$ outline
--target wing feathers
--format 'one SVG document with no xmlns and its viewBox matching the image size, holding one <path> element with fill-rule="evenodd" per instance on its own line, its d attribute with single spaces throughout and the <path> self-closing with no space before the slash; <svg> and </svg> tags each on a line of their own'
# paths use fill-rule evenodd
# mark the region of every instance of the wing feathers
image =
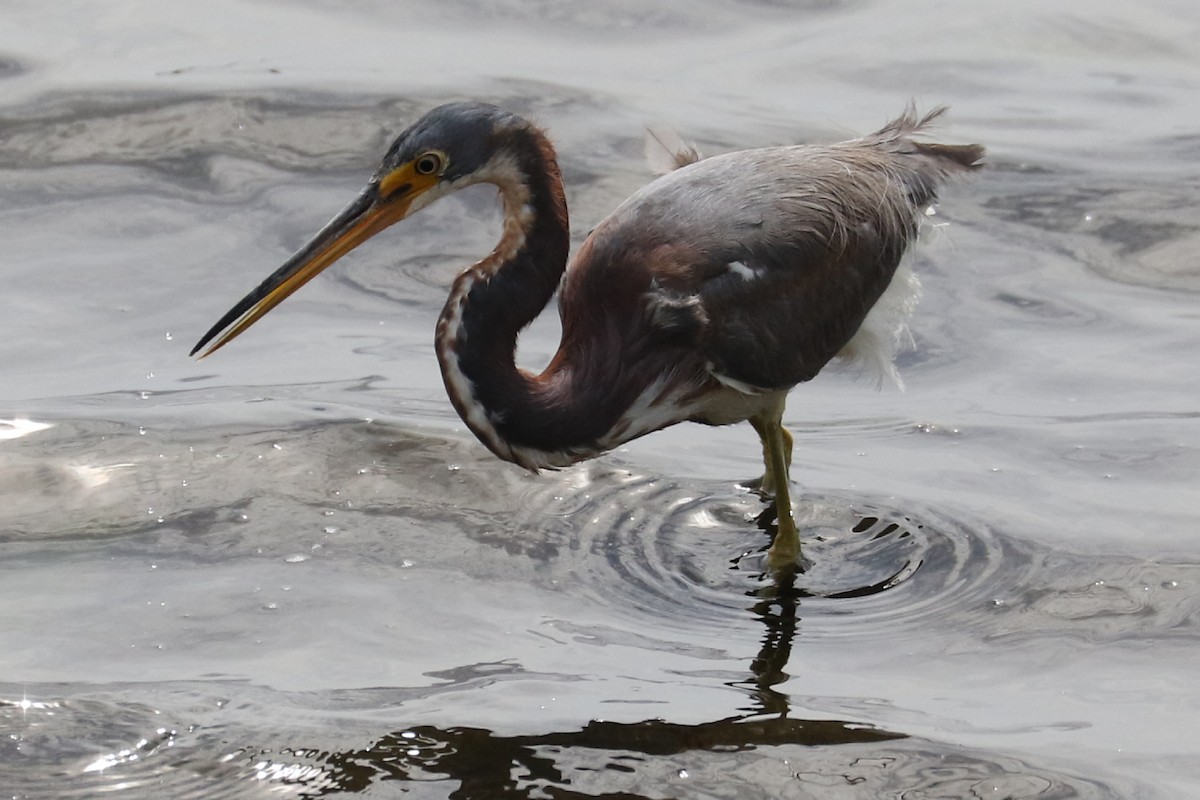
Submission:
<svg viewBox="0 0 1200 800">
<path fill-rule="evenodd" d="M 652 172 L 657 175 L 663 175 L 701 160 L 701 156 L 694 143 L 684 140 L 676 131 L 661 125 L 647 126 L 645 141 L 645 158 Z"/>
</svg>

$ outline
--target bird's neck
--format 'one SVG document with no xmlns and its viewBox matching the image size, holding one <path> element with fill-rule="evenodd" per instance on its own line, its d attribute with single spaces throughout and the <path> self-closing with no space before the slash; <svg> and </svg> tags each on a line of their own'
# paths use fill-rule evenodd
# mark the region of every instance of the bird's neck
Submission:
<svg viewBox="0 0 1200 800">
<path fill-rule="evenodd" d="M 532 468 L 536 466 L 525 453 L 527 442 L 537 440 L 549 409 L 545 382 L 516 367 L 515 358 L 518 333 L 542 311 L 553 296 L 566 266 L 569 252 L 569 225 L 561 178 L 552 146 L 541 133 L 531 128 L 512 138 L 505 149 L 495 156 L 485 179 L 499 186 L 504 212 L 503 234 L 495 249 L 483 260 L 463 271 L 456 279 L 437 325 L 436 350 L 449 397 L 460 415 L 477 437 L 500 457 Z"/>
</svg>

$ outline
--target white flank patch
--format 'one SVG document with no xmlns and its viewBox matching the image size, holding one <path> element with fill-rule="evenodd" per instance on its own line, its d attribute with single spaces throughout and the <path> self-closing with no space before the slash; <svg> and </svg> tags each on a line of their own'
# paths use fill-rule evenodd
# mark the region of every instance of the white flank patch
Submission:
<svg viewBox="0 0 1200 800">
<path fill-rule="evenodd" d="M 920 295 L 920 283 L 907 261 L 902 261 L 887 288 L 868 314 L 857 332 L 837 355 L 838 361 L 874 378 L 880 388 L 887 379 L 903 390 L 903 382 L 894 362 L 901 345 L 912 339 L 908 334 L 907 321 L 915 307 Z"/>
<path fill-rule="evenodd" d="M 740 277 L 744 280 L 748 281 L 756 279 L 759 275 L 758 271 L 749 267 L 740 261 L 728 262 L 727 267 L 730 272 Z"/>
<path fill-rule="evenodd" d="M 684 391 L 671 392 L 669 387 L 674 381 L 674 375 L 668 374 L 659 377 L 641 392 L 637 399 L 629 406 L 613 426 L 611 433 L 598 442 L 600 450 L 610 450 L 626 442 L 691 417 L 700 404 L 683 404 Z"/>
<path fill-rule="evenodd" d="M 714 378 L 723 385 L 746 395 L 755 396 L 761 395 L 769 391 L 764 389 L 716 372 L 713 370 L 713 366 L 710 362 L 707 368 Z"/>
</svg>

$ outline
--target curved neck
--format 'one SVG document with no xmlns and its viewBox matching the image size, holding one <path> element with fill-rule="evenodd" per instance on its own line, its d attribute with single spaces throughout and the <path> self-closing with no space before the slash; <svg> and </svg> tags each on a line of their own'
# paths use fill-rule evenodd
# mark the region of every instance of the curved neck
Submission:
<svg viewBox="0 0 1200 800">
<path fill-rule="evenodd" d="M 447 391 L 458 413 L 478 438 L 498 456 L 530 468 L 537 467 L 519 448 L 538 441 L 546 392 L 538 379 L 519 369 L 514 362 L 518 333 L 543 310 L 555 292 L 567 263 L 569 251 L 569 225 L 561 178 L 552 145 L 537 129 L 527 128 L 509 133 L 479 178 L 498 185 L 504 208 L 504 232 L 493 253 L 458 275 L 438 322 L 435 345 Z"/>
</svg>

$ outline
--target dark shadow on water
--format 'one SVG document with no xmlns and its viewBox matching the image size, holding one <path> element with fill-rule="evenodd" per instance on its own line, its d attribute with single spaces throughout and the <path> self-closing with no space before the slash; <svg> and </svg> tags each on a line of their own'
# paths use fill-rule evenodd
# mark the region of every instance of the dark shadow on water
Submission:
<svg viewBox="0 0 1200 800">
<path fill-rule="evenodd" d="M 809 747 L 878 743 L 907 737 L 900 734 L 833 720 L 810 720 L 733 718 L 695 725 L 676 724 L 658 720 L 627 723 L 592 721 L 577 731 L 503 737 L 486 729 L 467 727 L 441 729 L 425 726 L 385 735 L 365 749 L 333 753 L 293 752 L 320 769 L 320 788 L 300 796 L 317 797 L 336 792 L 364 792 L 379 782 L 455 780 L 460 786 L 446 795 L 451 798 L 638 797 L 643 795 L 624 792 L 598 794 L 571 789 L 573 773 L 610 771 L 632 773 L 649 758 L 676 756 L 696 751 L 739 752 L 767 746 L 794 745 Z"/>
<path fill-rule="evenodd" d="M 692 725 L 653 720 L 630 723 L 592 721 L 577 731 L 505 736 L 483 728 L 421 726 L 384 735 L 365 748 L 333 752 L 300 748 L 282 749 L 276 757 L 263 750 L 243 751 L 245 777 L 290 787 L 295 796 L 307 798 L 385 791 L 380 784 L 399 783 L 398 792 L 463 800 L 491 799 L 576 798 L 746 797 L 935 798 L 995 796 L 1015 800 L 1125 797 L 1125 788 L 1001 755 L 923 740 L 902 733 L 836 720 L 807 720 L 745 716 Z"/>
</svg>

